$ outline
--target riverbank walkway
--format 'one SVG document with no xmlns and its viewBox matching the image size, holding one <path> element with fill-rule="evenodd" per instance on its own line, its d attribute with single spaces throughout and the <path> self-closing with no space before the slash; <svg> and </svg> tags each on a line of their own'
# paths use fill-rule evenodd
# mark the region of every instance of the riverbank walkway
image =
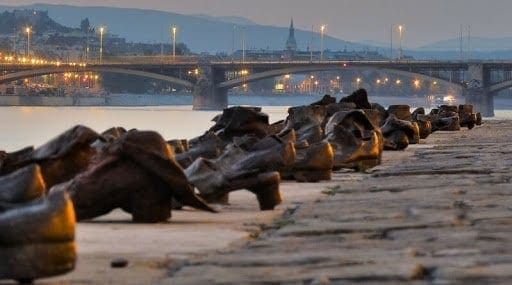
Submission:
<svg viewBox="0 0 512 285">
<path fill-rule="evenodd" d="M 220 207 L 221 213 L 212 214 L 189 210 L 175 211 L 169 223 L 153 225 L 138 225 L 129 223 L 130 216 L 117 211 L 99 219 L 78 225 L 77 234 L 79 257 L 75 271 L 64 276 L 38 281 L 38 284 L 388 284 L 512 284 L 512 121 L 486 121 L 483 126 L 458 132 L 436 132 L 427 139 L 401 152 L 385 152 L 382 165 L 366 173 L 337 172 L 329 182 L 303 184 L 284 181 L 282 188 L 286 202 L 274 211 L 259 212 L 254 196 L 246 191 L 233 192 L 230 206 Z M 129 265 L 124 268 L 110 268 L 110 261 L 117 258 L 125 258 Z"/>
<path fill-rule="evenodd" d="M 405 153 L 387 152 L 383 165 L 367 174 L 340 173 L 335 176 L 336 186 L 324 187 L 325 198 L 299 204 L 254 240 L 239 248 L 197 258 L 175 268 L 164 284 L 432 284 L 512 284 L 512 144 L 512 123 L 508 121 L 491 121 L 471 131 L 451 132 L 437 132 L 420 145 L 414 146 Z"/>
</svg>

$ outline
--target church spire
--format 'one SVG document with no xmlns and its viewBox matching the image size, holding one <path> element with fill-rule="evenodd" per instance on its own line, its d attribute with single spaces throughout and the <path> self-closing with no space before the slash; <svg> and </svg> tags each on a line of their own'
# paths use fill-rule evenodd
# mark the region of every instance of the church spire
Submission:
<svg viewBox="0 0 512 285">
<path fill-rule="evenodd" d="M 291 51 L 296 51 L 297 49 L 297 45 L 294 33 L 295 29 L 294 30 L 293 18 L 291 18 L 291 22 L 289 30 L 289 35 L 286 44 L 286 50 Z"/>
</svg>

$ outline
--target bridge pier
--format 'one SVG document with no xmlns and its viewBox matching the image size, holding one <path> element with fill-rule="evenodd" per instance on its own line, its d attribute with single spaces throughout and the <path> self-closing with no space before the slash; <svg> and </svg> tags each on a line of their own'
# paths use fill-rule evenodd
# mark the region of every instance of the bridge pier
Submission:
<svg viewBox="0 0 512 285">
<path fill-rule="evenodd" d="M 474 88 L 472 89 L 467 89 L 465 92 L 465 103 L 473 105 L 474 108 L 474 112 L 479 112 L 485 117 L 495 117 L 494 110 L 494 96 L 486 91 L 484 88 Z"/>
<path fill-rule="evenodd" d="M 222 110 L 228 106 L 228 93 L 226 88 L 218 88 L 216 83 L 225 81 L 225 70 L 215 69 L 207 62 L 200 62 L 199 67 L 199 72 L 200 74 L 197 82 L 193 90 L 193 110 Z"/>
<path fill-rule="evenodd" d="M 476 64 L 470 64 L 468 67 L 468 72 L 469 80 L 467 88 L 464 92 L 466 104 L 473 104 L 475 112 L 479 112 L 485 117 L 494 117 L 494 99 L 493 94 L 488 91 L 488 84 L 490 80 L 490 75 L 489 71 L 484 68 L 483 64 L 480 63 Z"/>
</svg>

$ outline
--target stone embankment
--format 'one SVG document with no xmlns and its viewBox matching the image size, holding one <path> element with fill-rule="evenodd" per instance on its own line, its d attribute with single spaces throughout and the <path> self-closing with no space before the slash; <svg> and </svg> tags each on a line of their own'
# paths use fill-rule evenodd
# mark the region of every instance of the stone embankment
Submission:
<svg viewBox="0 0 512 285">
<path fill-rule="evenodd" d="M 315 200 L 289 205 L 289 209 L 270 226 L 262 226 L 262 230 L 252 233 L 256 237 L 241 246 L 199 256 L 171 266 L 168 277 L 160 282 L 164 284 L 491 284 L 510 284 L 512 280 L 512 144 L 512 125 L 510 121 L 488 121 L 482 126 L 469 131 L 465 129 L 459 132 L 436 132 L 421 144 L 412 146 L 402 152 L 385 152 L 383 163 L 368 173 L 341 172 L 334 174 L 333 181 L 311 185 L 311 192 L 322 188 L 324 196 Z M 301 184 L 293 183 L 294 187 L 300 188 Z"/>
</svg>

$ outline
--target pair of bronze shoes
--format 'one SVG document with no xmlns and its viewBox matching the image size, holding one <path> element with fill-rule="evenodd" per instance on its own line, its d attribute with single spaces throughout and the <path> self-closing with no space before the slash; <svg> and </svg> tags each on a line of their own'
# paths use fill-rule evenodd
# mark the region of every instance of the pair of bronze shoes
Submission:
<svg viewBox="0 0 512 285">
<path fill-rule="evenodd" d="M 56 191 L 48 194 L 48 189 L 52 186 L 67 180 L 86 168 L 95 152 L 89 145 L 98 138 L 98 134 L 84 126 L 76 126 L 40 147 L 36 149 L 30 147 L 14 152 L 1 152 L 0 158 L 0 279 L 13 279 L 23 283 L 28 283 L 35 279 L 54 276 L 69 272 L 74 269 L 76 260 L 75 229 L 76 219 L 73 204 L 68 194 L 63 191 Z"/>
</svg>

